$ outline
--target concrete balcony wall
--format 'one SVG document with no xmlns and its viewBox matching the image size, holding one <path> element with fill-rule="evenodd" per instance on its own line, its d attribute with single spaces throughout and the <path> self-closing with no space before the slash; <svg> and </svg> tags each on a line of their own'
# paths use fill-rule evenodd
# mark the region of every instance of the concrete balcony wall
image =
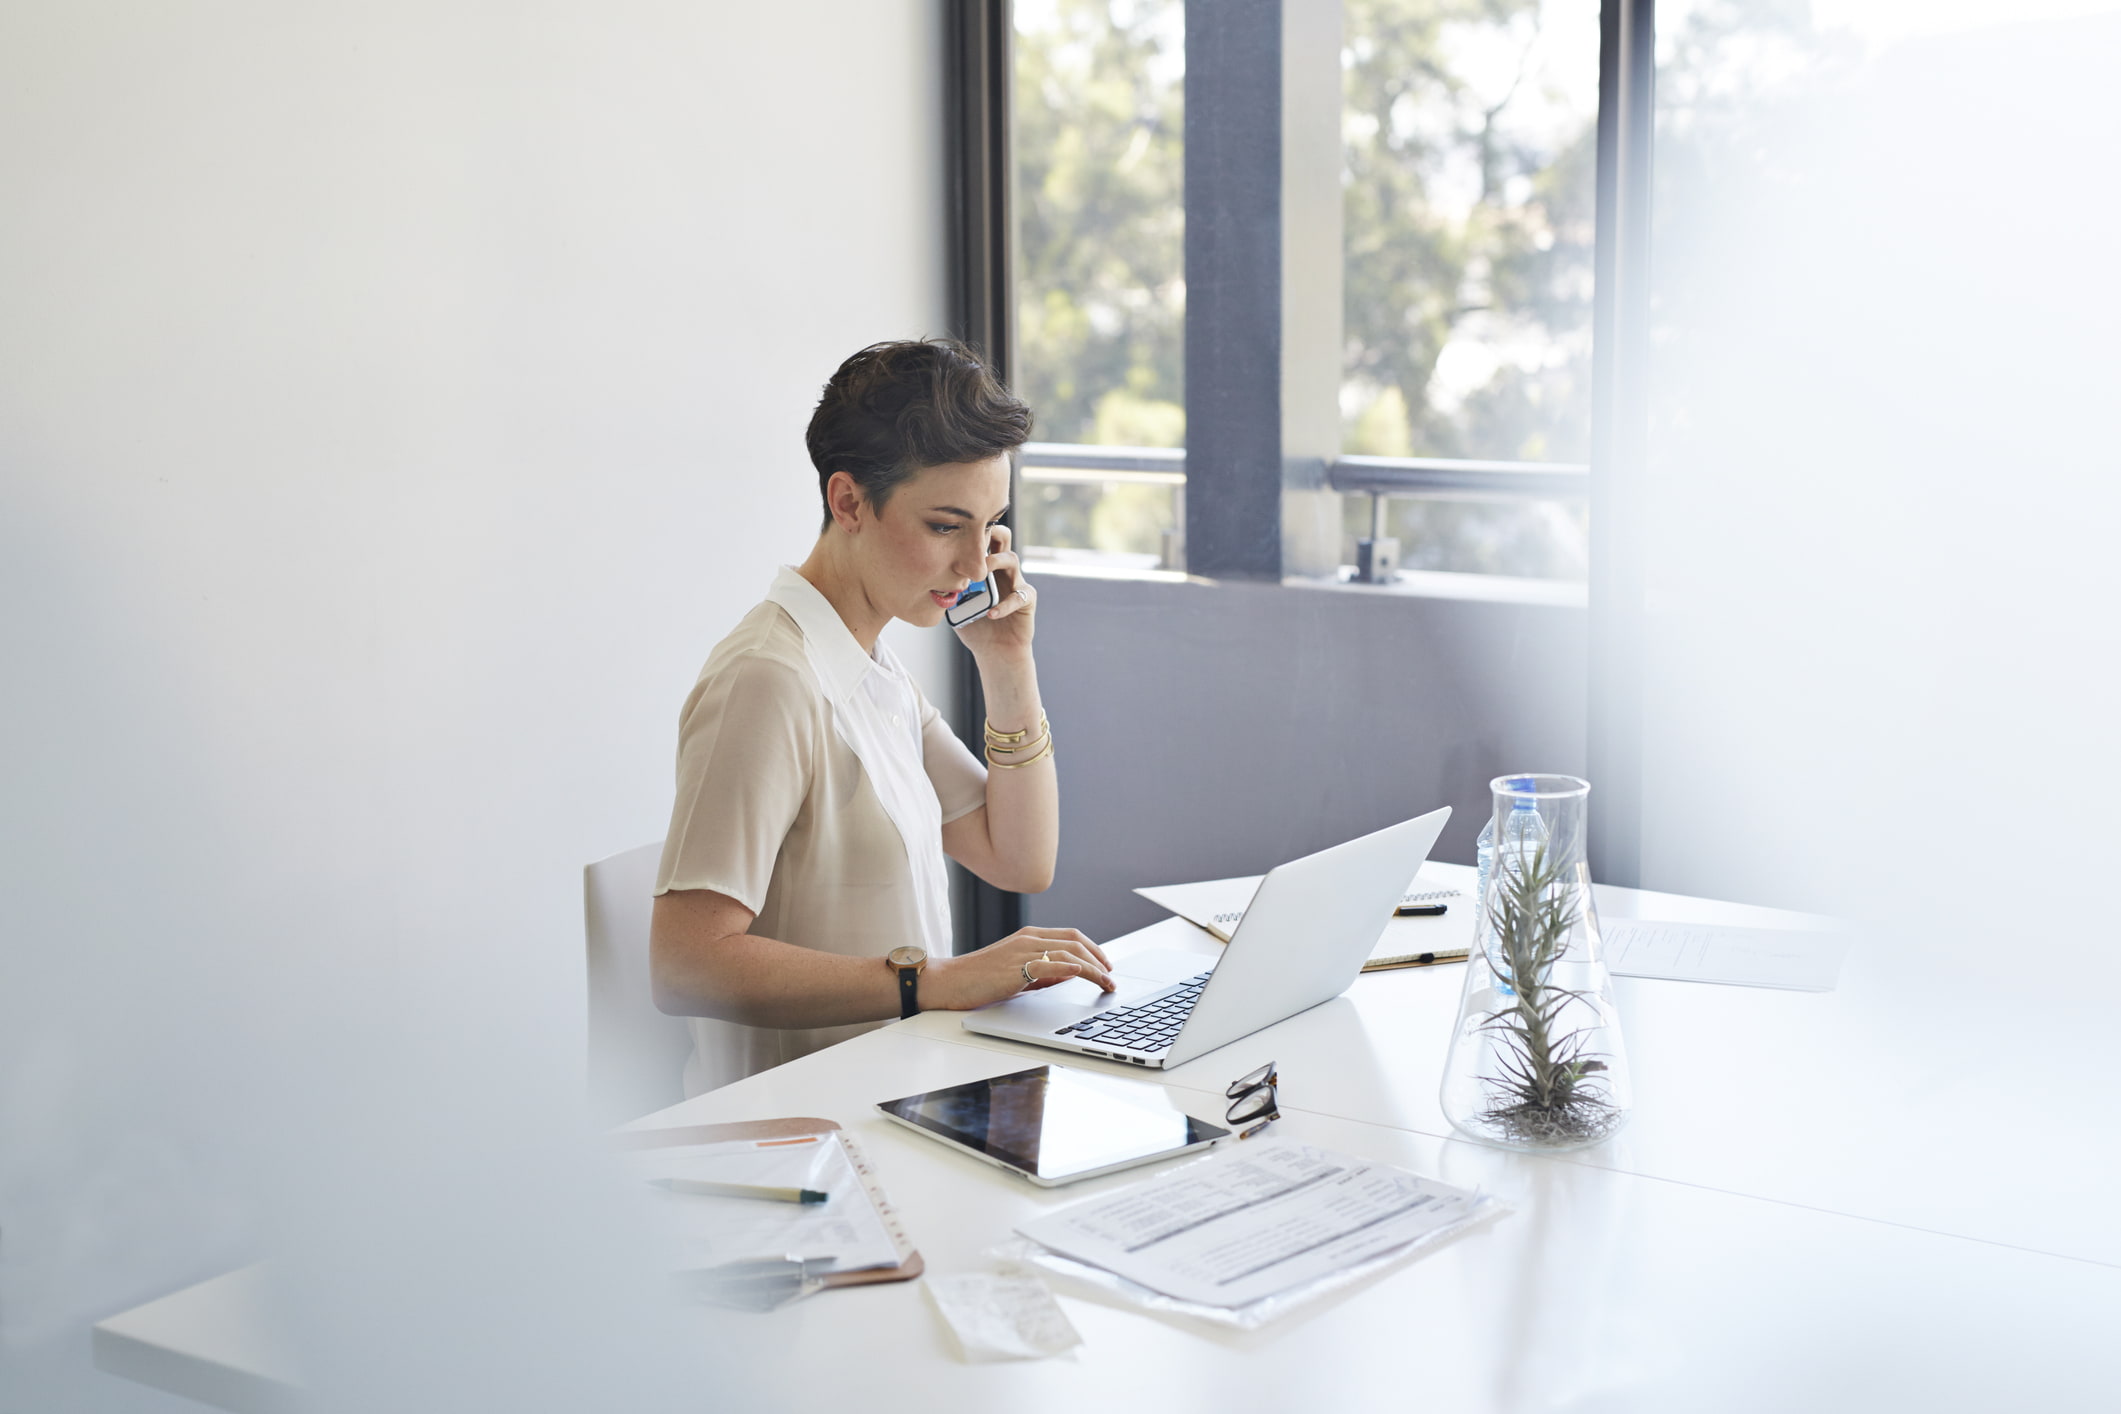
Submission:
<svg viewBox="0 0 2121 1414">
<path fill-rule="evenodd" d="M 1041 594 L 1038 657 L 1063 790 L 1061 859 L 1055 887 L 1027 900 L 1027 922 L 1110 937 L 1165 916 L 1129 891 L 1138 886 L 1263 872 L 1277 863 L 1443 805 L 1455 811 L 1434 857 L 1470 863 L 1494 776 L 1515 769 L 1582 773 L 1585 756 L 1586 615 L 1578 605 L 1265 584 L 1107 580 L 1037 572 Z"/>
</svg>

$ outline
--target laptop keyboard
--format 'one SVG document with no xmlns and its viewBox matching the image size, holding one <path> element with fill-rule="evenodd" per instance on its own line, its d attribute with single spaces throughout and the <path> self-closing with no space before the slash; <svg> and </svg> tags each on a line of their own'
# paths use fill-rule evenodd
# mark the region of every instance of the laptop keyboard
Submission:
<svg viewBox="0 0 2121 1414">
<path fill-rule="evenodd" d="M 1200 973 L 1169 992 L 1138 1005 L 1110 1010 L 1058 1030 L 1053 1034 L 1094 1041 L 1119 1049 L 1152 1052 L 1167 1048 L 1185 1022 L 1213 971 Z"/>
</svg>

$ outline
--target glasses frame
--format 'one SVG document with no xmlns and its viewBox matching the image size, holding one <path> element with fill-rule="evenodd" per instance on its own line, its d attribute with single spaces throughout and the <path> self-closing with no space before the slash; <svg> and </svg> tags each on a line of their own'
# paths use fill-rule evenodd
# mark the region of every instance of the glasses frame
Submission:
<svg viewBox="0 0 2121 1414">
<path fill-rule="evenodd" d="M 1237 1134 L 1238 1140 L 1249 1139 L 1280 1118 L 1278 1107 L 1278 1064 L 1271 1061 L 1234 1081 L 1226 1088 L 1225 1095 L 1231 1102 L 1226 1111 L 1226 1122 L 1234 1126 L 1255 1120 Z M 1261 1115 L 1247 1105 L 1260 1091 L 1265 1091 L 1265 1114 Z"/>
</svg>

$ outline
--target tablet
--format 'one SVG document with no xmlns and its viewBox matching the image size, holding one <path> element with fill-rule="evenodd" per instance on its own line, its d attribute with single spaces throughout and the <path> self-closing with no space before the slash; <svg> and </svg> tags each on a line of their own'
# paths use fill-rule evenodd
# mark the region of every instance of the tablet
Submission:
<svg viewBox="0 0 2121 1414">
<path fill-rule="evenodd" d="M 1230 1136 L 1231 1130 L 1190 1117 L 1175 1106 L 1163 1086 L 1125 1077 L 1109 1077 L 1060 1066 L 1038 1067 L 878 1104 L 884 1115 L 1043 1186 L 1056 1186 L 1214 1145 Z"/>
</svg>

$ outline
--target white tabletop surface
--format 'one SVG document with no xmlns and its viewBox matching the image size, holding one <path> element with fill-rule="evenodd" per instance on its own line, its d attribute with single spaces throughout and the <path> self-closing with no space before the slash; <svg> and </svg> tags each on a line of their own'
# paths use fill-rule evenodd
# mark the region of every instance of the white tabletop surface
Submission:
<svg viewBox="0 0 2121 1414">
<path fill-rule="evenodd" d="M 1191 1113 L 1219 1120 L 1223 1085 L 1268 1058 L 1282 1067 L 1282 1135 L 1492 1192 L 1514 1211 L 1448 1246 L 1248 1334 L 1133 1310 L 1062 1286 L 1061 1301 L 1086 1343 L 1068 1359 L 965 1365 L 916 1282 L 828 1291 L 766 1316 L 700 1311 L 701 1334 L 729 1354 L 729 1406 L 822 1409 L 1103 1409 L 1123 1387 L 1125 1408 L 1713 1411 L 2121 1409 L 2121 1229 L 2095 1175 L 2053 1171 L 2011 1126 L 2020 1111 L 1974 1104 L 1894 1049 L 1880 985 L 1857 948 L 1836 991 L 1822 994 L 1630 979 L 1616 983 L 1638 1093 L 1634 1120 L 1616 1141 L 1566 1157 L 1522 1157 L 1449 1138 L 1435 1094 L 1464 969 L 1442 966 L 1361 976 L 1345 995 L 1162 1075 L 1082 1057 L 1073 1062 L 1166 1084 Z M 990 1269 L 989 1251 L 1029 1216 L 1139 1180 L 1144 1170 L 1043 1191 L 875 1116 L 874 1102 L 1059 1058 L 1052 1053 L 968 1034 L 951 1013 L 927 1013 L 674 1107 L 640 1122 L 651 1127 L 798 1115 L 831 1117 L 858 1136 L 933 1275 Z M 244 1294 L 225 1278 L 106 1321 L 96 1337 L 103 1367 L 231 1409 L 286 1408 L 289 1374 L 243 1315 Z M 1764 910 L 1601 888 L 1603 913 L 1765 925 L 1788 921 Z M 1113 944 L 1219 949 L 1205 933 L 1173 919 Z M 806 1362 L 799 1395 L 785 1381 L 790 1358 L 824 1348 L 836 1358 Z"/>
</svg>

